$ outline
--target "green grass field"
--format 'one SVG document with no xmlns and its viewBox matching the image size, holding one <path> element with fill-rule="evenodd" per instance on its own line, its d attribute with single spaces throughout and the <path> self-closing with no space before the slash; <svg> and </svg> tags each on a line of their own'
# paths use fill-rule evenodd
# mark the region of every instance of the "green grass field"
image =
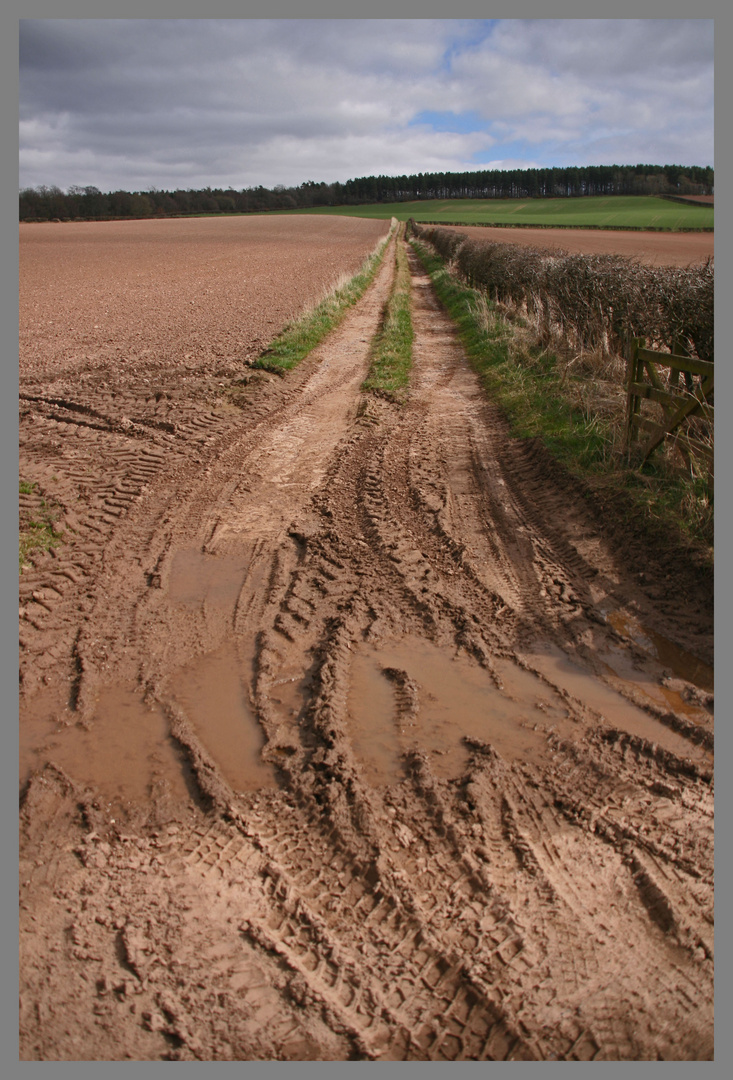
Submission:
<svg viewBox="0 0 733 1080">
<path fill-rule="evenodd" d="M 591 196 L 585 198 L 497 200 L 436 200 L 335 207 L 321 207 L 292 211 L 276 211 L 282 213 L 326 214 L 388 219 L 394 217 L 404 221 L 410 218 L 422 222 L 465 224 L 525 225 L 529 226 L 658 229 L 674 231 L 692 229 L 712 229 L 714 225 L 714 211 L 712 206 L 687 205 L 666 199 L 649 196 Z"/>
</svg>

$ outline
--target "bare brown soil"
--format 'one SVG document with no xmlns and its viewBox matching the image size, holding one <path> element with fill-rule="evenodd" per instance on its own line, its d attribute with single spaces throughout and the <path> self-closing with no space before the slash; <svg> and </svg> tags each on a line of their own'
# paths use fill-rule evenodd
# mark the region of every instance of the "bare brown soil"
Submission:
<svg viewBox="0 0 733 1080">
<path fill-rule="evenodd" d="M 520 245 L 545 250 L 560 250 L 573 253 L 598 254 L 617 254 L 648 264 L 686 266 L 703 262 L 714 255 L 714 233 L 676 233 L 585 229 L 499 228 L 476 226 L 461 226 L 456 229 L 474 239 Z"/>
<path fill-rule="evenodd" d="M 255 216 L 242 218 L 30 224 L 20 224 L 20 358 L 22 379 L 47 381 L 62 376 L 83 380 L 92 373 L 114 371 L 130 379 L 174 367 L 180 376 L 207 369 L 229 373 L 240 369 L 242 361 L 256 357 L 286 321 L 296 316 L 342 274 L 352 275 L 389 225 L 382 221 L 328 218 L 322 224 L 305 216 L 290 224 L 282 219 Z"/>
<path fill-rule="evenodd" d="M 40 486 L 21 500 L 29 515 L 42 497 L 57 509 L 66 537 L 54 554 L 36 558 L 21 578 L 20 1057 L 47 1060 L 273 1060 L 711 1059 L 713 1055 L 713 777 L 711 593 L 691 572 L 658 562 L 607 509 L 595 506 L 532 444 L 514 441 L 476 381 L 418 263 L 413 260 L 415 360 L 409 403 L 400 407 L 360 391 L 394 270 L 391 248 L 376 281 L 332 337 L 285 379 L 250 371 L 214 374 L 206 351 L 181 368 L 152 351 L 135 373 L 111 361 L 71 373 L 63 342 L 57 375 L 40 359 L 21 381 L 21 470 Z M 248 334 L 249 307 L 234 327 L 230 310 L 219 310 L 220 335 Z M 375 231 L 351 234 L 357 263 L 375 239 Z"/>
<path fill-rule="evenodd" d="M 688 203 L 714 206 L 714 195 L 678 195 L 676 196 L 670 196 L 677 201 L 688 202 Z"/>
</svg>

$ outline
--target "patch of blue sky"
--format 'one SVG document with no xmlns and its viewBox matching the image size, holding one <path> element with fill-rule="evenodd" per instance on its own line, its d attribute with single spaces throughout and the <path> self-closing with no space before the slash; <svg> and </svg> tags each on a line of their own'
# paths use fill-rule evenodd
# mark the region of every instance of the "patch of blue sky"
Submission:
<svg viewBox="0 0 733 1080">
<path fill-rule="evenodd" d="M 474 152 L 471 157 L 472 162 L 479 164 L 501 160 L 515 162 L 542 159 L 544 148 L 540 145 L 528 146 L 526 142 L 522 140 L 515 141 L 496 142 L 485 149 Z"/>
<path fill-rule="evenodd" d="M 460 19 L 453 22 L 456 29 L 455 37 L 445 49 L 438 70 L 446 73 L 450 71 L 454 57 L 466 51 L 479 49 L 484 42 L 491 37 L 495 27 L 500 20 L 494 19 Z"/>
<path fill-rule="evenodd" d="M 473 110 L 460 113 L 425 110 L 415 115 L 409 122 L 408 126 L 426 125 L 432 127 L 435 132 L 447 132 L 463 134 L 486 131 L 489 125 L 486 119 Z"/>
</svg>

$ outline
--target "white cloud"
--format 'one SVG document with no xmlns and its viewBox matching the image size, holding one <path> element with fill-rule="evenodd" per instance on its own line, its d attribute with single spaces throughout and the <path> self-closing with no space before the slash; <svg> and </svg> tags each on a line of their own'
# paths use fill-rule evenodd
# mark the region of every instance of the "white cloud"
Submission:
<svg viewBox="0 0 733 1080">
<path fill-rule="evenodd" d="M 482 135 L 444 133 L 438 141 L 433 132 L 416 127 L 407 132 L 381 133 L 369 136 L 349 135 L 326 140 L 315 146 L 310 140 L 287 137 L 278 137 L 263 145 L 248 162 L 250 169 L 269 168 L 286 185 L 299 183 L 309 178 L 333 181 L 368 175 L 400 175 L 418 171 L 461 171 L 474 154 L 488 149 L 491 142 Z M 422 163 L 415 171 L 415 161 Z"/>
<path fill-rule="evenodd" d="M 712 164 L 712 23 L 705 21 L 596 20 L 498 21 L 490 28 L 469 20 L 94 20 L 34 20 L 21 22 L 20 164 L 22 185 L 92 183 L 101 188 L 297 184 L 307 179 L 340 180 L 373 173 L 468 170 L 475 166 L 475 155 L 523 163 L 593 163 L 592 159 Z M 413 122 L 424 112 L 471 112 L 485 119 L 484 133 L 454 134 Z"/>
</svg>

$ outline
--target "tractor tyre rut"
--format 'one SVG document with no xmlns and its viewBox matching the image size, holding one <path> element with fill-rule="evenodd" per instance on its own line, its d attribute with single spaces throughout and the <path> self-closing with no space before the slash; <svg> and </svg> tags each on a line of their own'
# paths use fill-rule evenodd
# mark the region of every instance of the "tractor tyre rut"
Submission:
<svg viewBox="0 0 733 1080">
<path fill-rule="evenodd" d="M 696 1060 L 713 1058 L 713 690 L 689 671 L 713 660 L 707 597 L 689 582 L 685 612 L 659 601 L 668 570 L 630 551 L 538 444 L 517 441 L 479 384 L 417 258 L 410 250 L 415 356 L 408 401 L 401 406 L 361 390 L 391 287 L 397 236 L 366 295 L 298 369 L 282 378 L 251 370 L 228 399 L 189 391 L 174 408 L 145 408 L 133 389 L 23 393 L 20 411 L 55 433 L 54 460 L 28 435 L 25 451 L 57 478 L 55 491 L 84 492 L 83 510 L 65 512 L 77 541 L 36 562 L 21 578 L 21 722 L 22 726 L 20 1047 L 22 1059 L 316 1060 Z M 665 668 L 649 640 L 667 644 Z"/>
</svg>

